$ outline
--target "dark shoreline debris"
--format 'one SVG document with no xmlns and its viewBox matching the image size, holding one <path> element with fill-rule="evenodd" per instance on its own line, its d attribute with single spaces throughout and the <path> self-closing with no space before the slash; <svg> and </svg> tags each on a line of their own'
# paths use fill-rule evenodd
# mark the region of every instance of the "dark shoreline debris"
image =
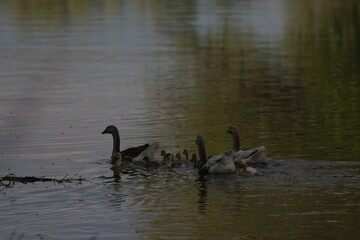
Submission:
<svg viewBox="0 0 360 240">
<path fill-rule="evenodd" d="M 37 177 L 29 176 L 21 177 L 17 176 L 12 173 L 0 178 L 0 185 L 7 187 L 14 184 L 18 182 L 24 184 L 38 182 L 52 182 L 60 184 L 65 183 L 79 182 L 80 183 L 86 180 L 86 179 L 80 176 L 76 178 L 73 177 L 67 178 L 68 175 L 66 175 L 61 179 L 42 177 Z M 9 182 L 7 184 L 3 183 L 5 182 Z"/>
</svg>

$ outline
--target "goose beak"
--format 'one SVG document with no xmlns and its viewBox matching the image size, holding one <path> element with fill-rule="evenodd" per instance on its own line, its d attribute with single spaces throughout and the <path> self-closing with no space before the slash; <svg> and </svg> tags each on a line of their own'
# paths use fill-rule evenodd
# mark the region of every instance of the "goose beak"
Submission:
<svg viewBox="0 0 360 240">
<path fill-rule="evenodd" d="M 231 134 L 232 132 L 230 128 L 227 130 L 227 133 Z"/>
<path fill-rule="evenodd" d="M 103 134 L 110 133 L 107 127 L 102 133 Z"/>
<path fill-rule="evenodd" d="M 106 129 L 100 134 L 111 133 L 109 127 L 104 128 Z"/>
</svg>

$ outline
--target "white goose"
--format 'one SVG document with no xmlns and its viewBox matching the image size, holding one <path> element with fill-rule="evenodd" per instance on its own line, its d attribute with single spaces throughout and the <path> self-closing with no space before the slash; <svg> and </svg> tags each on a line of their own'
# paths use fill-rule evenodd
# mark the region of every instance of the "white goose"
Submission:
<svg viewBox="0 0 360 240">
<path fill-rule="evenodd" d="M 233 156 L 233 151 L 224 152 L 216 156 L 206 159 L 206 150 L 204 138 L 202 135 L 198 135 L 196 139 L 196 142 L 200 159 L 199 172 L 200 175 L 214 174 L 235 173 L 236 169 L 236 167 L 233 160 L 234 154 Z"/>
<path fill-rule="evenodd" d="M 244 149 L 240 149 L 240 141 L 239 132 L 236 126 L 230 126 L 227 132 L 233 136 L 233 142 L 234 160 L 235 164 L 239 165 L 241 160 L 243 160 L 248 164 L 266 164 L 267 151 L 265 147 L 263 146 L 252 148 Z"/>
</svg>

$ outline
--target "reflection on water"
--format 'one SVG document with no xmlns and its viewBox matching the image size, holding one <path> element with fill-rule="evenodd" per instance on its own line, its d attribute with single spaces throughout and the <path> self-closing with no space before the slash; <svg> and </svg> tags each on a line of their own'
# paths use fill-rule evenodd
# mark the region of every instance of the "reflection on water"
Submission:
<svg viewBox="0 0 360 240">
<path fill-rule="evenodd" d="M 25 234 L 26 238 L 91 238 L 112 239 L 116 237 L 127 239 L 149 238 L 216 239 L 280 238 L 291 233 L 296 238 L 355 238 L 359 199 L 359 165 L 360 147 L 360 69 L 360 35 L 359 18 L 360 4 L 356 1 L 292 1 L 277 0 L 265 1 L 132 1 L 2 0 L 0 4 L 0 167 L 0 177 L 11 171 L 19 176 L 42 176 L 62 178 L 66 175 L 79 174 L 89 180 L 82 186 L 56 186 L 50 184 L 18 185 L 0 192 L 1 230 L 7 236 Z M 107 160 L 112 146 L 111 139 L 100 134 L 108 124 L 116 124 L 120 129 L 122 149 L 147 142 L 159 141 L 163 148 L 175 153 L 185 148 L 195 152 L 195 136 L 200 133 L 205 135 L 210 156 L 232 147 L 231 137 L 225 133 L 229 125 L 237 125 L 241 129 L 241 147 L 266 145 L 270 157 L 277 160 L 253 179 L 230 176 L 199 179 L 195 171 L 146 171 L 122 174 L 115 182 Z M 278 159 L 304 159 L 283 161 Z"/>
<path fill-rule="evenodd" d="M 95 176 L 105 174 L 106 178 L 94 177 L 82 185 L 53 185 L 42 183 L 34 185 L 16 184 L 14 188 L 6 189 L 0 202 L 2 213 L 0 217 L 3 232 L 10 234 L 14 229 L 18 233 L 24 233 L 28 239 L 35 239 L 38 232 L 46 238 L 67 239 L 79 238 L 88 239 L 95 236 L 101 239 L 110 239 L 116 237 L 123 239 L 148 238 L 194 239 L 250 239 L 254 238 L 285 239 L 290 235 L 295 239 L 344 239 L 355 239 L 359 233 L 356 228 L 358 224 L 360 167 L 359 163 L 342 162 L 279 160 L 271 161 L 266 168 L 258 168 L 259 174 L 253 177 L 241 177 L 237 175 L 209 176 L 200 180 L 193 169 L 179 169 L 171 170 L 166 168 L 142 170 L 134 174 L 123 174 L 121 181 L 114 181 L 108 178 L 112 175 L 109 169 L 96 171 Z"/>
<path fill-rule="evenodd" d="M 197 180 L 198 181 L 198 185 L 199 197 L 198 204 L 199 212 L 202 213 L 206 212 L 207 200 L 207 179 L 208 178 L 199 176 Z"/>
</svg>

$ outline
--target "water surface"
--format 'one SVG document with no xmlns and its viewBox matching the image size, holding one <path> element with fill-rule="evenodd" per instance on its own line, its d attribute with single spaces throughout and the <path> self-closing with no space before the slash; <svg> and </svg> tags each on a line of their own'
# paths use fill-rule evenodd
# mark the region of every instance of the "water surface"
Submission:
<svg viewBox="0 0 360 240">
<path fill-rule="evenodd" d="M 358 237 L 359 213 L 360 109 L 360 48 L 359 3 L 355 1 L 298 1 L 294 0 L 248 1 L 79 1 L 1 0 L 0 6 L 0 177 L 10 172 L 20 176 L 41 176 L 61 178 L 65 176 L 83 176 L 88 180 L 80 184 L 57 185 L 46 183 L 16 184 L 11 188 L 1 188 L 1 231 L 4 239 L 18 238 L 31 239 L 89 239 L 93 237 L 101 239 L 205 239 L 288 239 L 290 234 L 295 239 L 353 239 Z M 200 182 L 194 170 L 169 171 L 165 169 L 133 175 L 124 174 L 120 182 L 114 182 L 108 160 L 111 150 L 111 137 L 100 133 L 109 124 L 118 125 L 121 135 L 121 149 L 154 141 L 160 142 L 161 147 L 175 153 L 187 148 L 192 152 L 196 151 L 195 136 L 200 133 L 205 136 L 209 155 L 215 154 L 231 148 L 231 137 L 225 133 L 229 126 L 236 125 L 240 128 L 242 148 L 265 145 L 273 162 L 255 178 L 242 178 L 238 176 L 211 177 Z"/>
</svg>

